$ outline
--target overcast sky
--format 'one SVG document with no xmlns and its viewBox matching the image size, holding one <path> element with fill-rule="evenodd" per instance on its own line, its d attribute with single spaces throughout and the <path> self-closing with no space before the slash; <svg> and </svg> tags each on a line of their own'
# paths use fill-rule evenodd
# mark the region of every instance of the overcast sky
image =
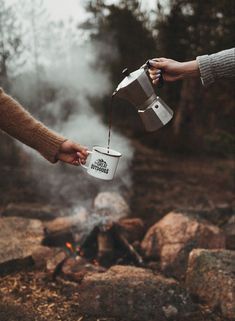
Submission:
<svg viewBox="0 0 235 321">
<path fill-rule="evenodd" d="M 70 16 L 78 18 L 79 20 L 83 20 L 86 16 L 86 13 L 84 9 L 84 3 L 87 1 L 83 0 L 44 0 L 45 4 L 50 12 L 52 17 L 55 19 L 65 19 L 70 17 Z M 148 9 L 154 9 L 156 5 L 156 1 L 152 0 L 142 0 L 142 7 Z M 109 2 L 110 4 L 118 2 L 116 1 L 118 0 L 110 0 L 106 2 Z"/>
<path fill-rule="evenodd" d="M 82 0 L 48 0 L 44 1 L 45 5 L 48 9 L 52 17 L 59 20 L 68 18 L 71 17 L 69 16 L 78 18 L 78 20 L 83 20 L 86 15 L 84 8 L 84 1 Z"/>
</svg>

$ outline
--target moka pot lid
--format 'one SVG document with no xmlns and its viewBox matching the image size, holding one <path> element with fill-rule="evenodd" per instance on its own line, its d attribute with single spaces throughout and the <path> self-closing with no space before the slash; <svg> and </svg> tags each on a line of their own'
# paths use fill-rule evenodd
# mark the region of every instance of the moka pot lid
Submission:
<svg viewBox="0 0 235 321">
<path fill-rule="evenodd" d="M 145 82 L 149 82 L 149 81 L 148 77 L 144 68 L 141 68 L 136 70 L 131 73 L 130 74 L 127 68 L 123 70 L 122 75 L 123 73 L 126 77 L 121 81 L 116 90 L 117 91 L 121 90 L 119 89 L 124 89 L 130 85 L 135 85 L 133 84 L 136 80 L 137 81 L 142 85 Z"/>
</svg>

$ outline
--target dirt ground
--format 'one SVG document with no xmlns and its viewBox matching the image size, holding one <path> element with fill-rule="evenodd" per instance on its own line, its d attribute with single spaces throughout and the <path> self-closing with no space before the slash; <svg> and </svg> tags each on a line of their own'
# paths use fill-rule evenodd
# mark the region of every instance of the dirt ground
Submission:
<svg viewBox="0 0 235 321">
<path fill-rule="evenodd" d="M 133 182 L 132 189 L 124 191 L 129 198 L 133 217 L 141 217 L 148 227 L 169 211 L 175 209 L 193 209 L 199 212 L 214 223 L 220 226 L 227 221 L 235 206 L 235 188 L 234 177 L 235 169 L 233 160 L 210 158 L 198 158 L 167 155 L 135 143 L 135 156 L 132 165 L 132 178 Z M 54 283 L 46 273 L 29 269 L 30 270 L 5 276 L 0 278 L 0 321 L 55 321 L 59 320 L 66 321 L 121 321 L 108 318 L 90 319 L 86 316 L 79 314 L 79 293 L 75 283 L 59 279 Z M 21 190 L 22 196 L 14 186 L 9 183 L 4 188 L 0 200 L 0 206 L 12 197 L 15 202 L 18 194 L 20 199 L 31 197 L 30 201 L 38 199 L 30 190 L 26 191 Z M 205 312 L 205 316 L 201 321 L 223 321 L 217 314 L 210 315 Z M 220 208 L 219 212 L 214 209 Z"/>
<path fill-rule="evenodd" d="M 75 283 L 62 280 L 57 280 L 56 283 L 50 279 L 47 273 L 31 271 L 24 271 L 24 272 L 9 276 L 3 277 L 1 280 L 0 297 L 0 321 L 58 321 L 96 321 L 98 318 L 92 319 L 87 317 L 79 313 L 78 292 L 78 288 Z M 101 319 L 104 321 L 113 321 L 113 319 Z"/>
<path fill-rule="evenodd" d="M 131 321 L 129 320 L 122 320 L 114 318 L 109 318 L 105 317 L 99 318 L 92 318 L 79 312 L 79 293 L 77 284 L 75 283 L 58 278 L 54 283 L 47 273 L 32 271 L 31 270 L 7 276 L 1 278 L 0 285 L 0 320 L 3 321 Z M 227 321 L 221 318 L 219 313 L 212 312 L 204 306 L 201 306 L 200 318 L 194 319 L 192 321 Z M 139 321 L 141 321 L 141 315 Z"/>
</svg>

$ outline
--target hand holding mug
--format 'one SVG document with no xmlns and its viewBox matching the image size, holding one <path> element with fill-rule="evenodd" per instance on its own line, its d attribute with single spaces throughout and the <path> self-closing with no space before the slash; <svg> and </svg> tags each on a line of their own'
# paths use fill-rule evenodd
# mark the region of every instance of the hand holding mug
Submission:
<svg viewBox="0 0 235 321">
<path fill-rule="evenodd" d="M 72 165 L 78 166 L 81 164 L 85 164 L 88 155 L 87 148 L 81 145 L 70 140 L 66 140 L 65 142 L 61 144 L 60 148 L 57 155 L 57 159 L 63 162 L 68 163 Z"/>
<path fill-rule="evenodd" d="M 107 147 L 94 146 L 92 150 L 93 151 L 87 151 L 91 156 L 88 167 L 81 163 L 81 166 L 86 169 L 87 173 L 92 176 L 100 179 L 107 180 L 112 180 L 114 177 L 118 164 L 119 160 L 122 155 L 119 152 L 112 149 L 108 149 Z"/>
</svg>

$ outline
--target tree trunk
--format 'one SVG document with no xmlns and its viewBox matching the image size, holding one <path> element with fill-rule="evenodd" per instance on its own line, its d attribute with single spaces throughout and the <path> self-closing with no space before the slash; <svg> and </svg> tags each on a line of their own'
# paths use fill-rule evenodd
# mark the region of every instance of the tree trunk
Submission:
<svg viewBox="0 0 235 321">
<path fill-rule="evenodd" d="M 179 145 L 185 148 L 197 147 L 198 143 L 199 143 L 198 138 L 198 134 L 200 127 L 200 123 L 198 122 L 199 114 L 197 114 L 202 104 L 202 92 L 201 94 L 202 88 L 200 82 L 196 79 L 190 79 L 184 81 L 182 87 L 180 96 L 180 100 L 174 121 L 173 126 L 173 132 L 176 140 Z"/>
</svg>

